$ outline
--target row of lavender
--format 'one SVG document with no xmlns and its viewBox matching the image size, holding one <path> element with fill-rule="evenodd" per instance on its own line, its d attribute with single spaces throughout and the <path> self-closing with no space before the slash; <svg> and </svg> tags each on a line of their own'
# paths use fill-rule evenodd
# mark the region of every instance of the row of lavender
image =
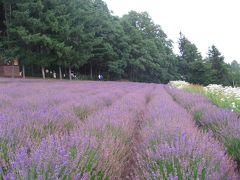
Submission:
<svg viewBox="0 0 240 180">
<path fill-rule="evenodd" d="M 107 152 L 107 148 L 102 148 L 114 146 L 113 143 L 108 145 L 111 141 L 111 136 L 105 138 L 105 133 L 112 134 L 112 140 L 122 132 L 121 128 L 116 128 L 110 123 L 122 123 L 121 126 L 127 125 L 127 120 L 120 119 L 120 115 L 131 109 L 130 107 L 126 108 L 124 112 L 119 111 L 119 106 L 124 106 L 123 99 L 128 93 L 137 91 L 137 89 L 143 89 L 142 85 L 125 83 L 118 84 L 114 83 L 109 83 L 101 84 L 86 82 L 77 83 L 55 82 L 38 83 L 32 82 L 28 83 L 23 82 L 19 83 L 9 83 L 1 84 L 0 95 L 1 104 L 0 125 L 0 175 L 11 179 L 31 177 L 39 179 L 46 179 L 48 176 L 51 179 L 61 178 L 61 176 L 84 176 L 84 173 L 92 171 L 96 164 L 97 152 L 102 151 L 102 155 Z M 132 99 L 128 97 L 124 100 Z M 98 161 L 102 163 L 108 161 Z M 106 132 L 103 127 L 107 129 Z M 94 173 L 99 171 L 95 170 Z M 113 117 L 118 115 L 119 117 Z"/>
<path fill-rule="evenodd" d="M 206 133 L 200 131 L 194 124 L 190 115 L 180 106 L 176 103 L 161 85 L 133 83 L 91 82 L 64 82 L 56 81 L 4 82 L 0 83 L 0 179 L 105 179 L 222 179 L 240 179 L 235 170 L 235 164 L 224 152 L 224 148 Z"/>
<path fill-rule="evenodd" d="M 193 118 L 198 126 L 202 128 L 203 130 L 213 134 L 214 137 L 218 140 L 224 145 L 227 152 L 235 159 L 240 167 L 240 121 L 239 114 L 231 111 L 231 110 L 218 107 L 211 102 L 210 100 L 203 96 L 195 93 L 191 93 L 176 89 L 170 86 L 167 89 L 174 99 L 189 112 L 192 114 Z"/>
<path fill-rule="evenodd" d="M 239 177 L 234 171 L 236 167 L 231 159 L 226 155 L 223 147 L 208 134 L 201 131 L 195 126 L 190 114 L 187 113 L 182 107 L 178 105 L 166 91 L 164 87 L 158 87 L 156 90 L 153 98 L 147 109 L 146 119 L 148 120 L 144 129 L 143 128 L 144 140 L 144 148 L 146 149 L 144 155 L 145 167 L 151 179 L 238 179 Z"/>
</svg>

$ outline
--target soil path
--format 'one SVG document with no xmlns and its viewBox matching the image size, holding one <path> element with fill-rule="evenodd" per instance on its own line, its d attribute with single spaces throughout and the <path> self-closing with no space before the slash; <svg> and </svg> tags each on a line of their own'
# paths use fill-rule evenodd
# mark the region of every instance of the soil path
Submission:
<svg viewBox="0 0 240 180">
<path fill-rule="evenodd" d="M 125 164 L 122 171 L 121 179 L 129 179 L 133 180 L 138 179 L 143 179 L 144 175 L 142 173 L 141 166 L 140 161 L 141 163 L 141 155 L 142 137 L 141 132 L 145 122 L 145 110 L 143 110 L 147 108 L 143 108 L 136 116 L 136 117 L 134 121 L 134 126 L 128 147 L 128 154 L 126 154 L 126 159 Z M 146 96 L 145 103 L 145 107 L 148 105 L 151 100 L 151 94 L 149 94 Z"/>
</svg>

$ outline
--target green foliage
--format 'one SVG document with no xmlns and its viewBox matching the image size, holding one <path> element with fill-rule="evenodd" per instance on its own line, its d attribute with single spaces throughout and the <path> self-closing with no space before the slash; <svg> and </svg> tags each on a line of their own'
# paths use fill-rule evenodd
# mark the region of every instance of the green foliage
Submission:
<svg viewBox="0 0 240 180">
<path fill-rule="evenodd" d="M 84 155 L 83 153 L 83 157 L 87 157 L 85 158 L 80 162 L 82 165 L 82 167 L 81 172 L 86 173 L 84 172 L 89 172 L 91 173 L 94 169 L 97 164 L 97 151 L 93 149 L 88 149 L 85 153 Z"/>
<path fill-rule="evenodd" d="M 74 123 L 70 121 L 68 123 L 67 121 L 64 125 L 64 128 L 68 131 L 66 132 L 70 132 L 74 127 Z"/>
<path fill-rule="evenodd" d="M 195 93 L 204 94 L 205 92 L 204 87 L 203 86 L 194 84 L 195 85 L 191 84 L 189 85 L 185 85 L 187 86 L 183 87 L 184 90 L 188 92 Z"/>
<path fill-rule="evenodd" d="M 8 142 L 6 139 L 0 138 L 0 161 L 1 159 L 0 164 L 0 179 L 3 179 L 4 175 L 6 174 L 8 169 L 9 169 L 10 165 L 9 151 L 9 147 Z"/>
<path fill-rule="evenodd" d="M 199 159 L 192 160 L 188 162 L 188 173 L 187 177 L 184 177 L 184 171 L 180 164 L 178 159 L 176 158 L 172 160 L 155 160 L 155 163 L 149 168 L 151 168 L 152 176 L 153 176 L 152 179 L 155 179 L 156 177 L 156 172 L 160 172 L 161 178 L 162 179 L 166 180 L 169 179 L 170 176 L 177 176 L 178 178 L 178 179 L 182 180 L 186 178 L 189 179 L 199 179 L 204 180 L 206 176 L 206 170 L 204 167 L 200 173 L 198 173 L 198 165 L 199 165 L 201 160 Z M 158 178 L 160 178 L 159 176 Z"/>
<path fill-rule="evenodd" d="M 240 139 L 234 138 L 225 138 L 224 143 L 225 147 L 226 147 L 228 152 L 236 161 L 239 167 L 240 165 Z"/>
<path fill-rule="evenodd" d="M 30 167 L 28 170 L 27 179 L 30 179 L 28 180 L 33 179 L 37 179 L 38 175 L 37 170 L 38 169 L 34 166 Z"/>
<path fill-rule="evenodd" d="M 219 51 L 214 45 L 209 48 L 208 55 L 207 59 L 202 59 L 202 58 L 196 46 L 192 43 L 180 32 L 179 45 L 180 54 L 178 57 L 179 62 L 178 65 L 178 71 L 181 75 L 182 79 L 191 83 L 195 83 L 204 85 L 213 84 L 217 84 L 230 85 L 234 86 L 239 84 L 240 68 L 239 64 L 234 60 L 230 66 L 224 62 L 224 58 Z"/>
<path fill-rule="evenodd" d="M 9 162 L 9 155 L 8 150 L 9 146 L 8 148 L 8 144 L 7 140 L 6 140 L 2 138 L 0 138 L 0 158 L 4 160 L 6 164 L 7 163 Z"/>
<path fill-rule="evenodd" d="M 240 65 L 235 59 L 228 68 L 229 76 L 231 85 L 234 86 L 240 86 Z"/>
<path fill-rule="evenodd" d="M 0 55 L 4 60 L 18 58 L 21 65 L 26 66 L 26 75 L 40 75 L 40 69 L 42 69 L 42 76 L 44 77 L 44 69 L 47 68 L 56 71 L 59 78 L 63 71 L 69 68 L 68 77 L 72 70 L 79 75 L 80 79 L 95 79 L 99 73 L 104 75 L 104 79 L 113 80 L 127 79 L 133 81 L 156 82 L 166 83 L 171 80 L 175 80 L 181 78 L 189 82 L 203 84 L 215 83 L 236 85 L 240 85 L 240 66 L 235 60 L 230 66 L 223 62 L 224 58 L 214 45 L 209 50 L 209 57 L 203 60 L 196 46 L 192 43 L 182 34 L 180 34 L 179 45 L 180 53 L 179 57 L 173 53 L 172 46 L 172 42 L 163 31 L 160 26 L 155 24 L 147 12 L 139 13 L 132 11 L 120 18 L 112 15 L 104 1 L 100 0 L 91 1 L 89 0 L 51 0 L 26 0 L 22 1 L 12 0 L 11 1 L 3 0 L 2 4 L 6 10 L 4 18 L 2 18 L 0 23 L 5 22 L 4 33 L 0 34 L 1 41 L 0 46 Z M 34 73 L 33 66 L 39 71 Z"/>
<path fill-rule="evenodd" d="M 77 150 L 78 152 L 76 145 L 75 145 L 71 147 L 70 152 L 70 156 L 72 160 L 76 159 L 77 155 Z"/>
<path fill-rule="evenodd" d="M 231 109 L 236 112 L 240 113 L 240 100 L 234 96 L 222 94 L 222 93 L 206 92 L 205 93 L 205 94 L 212 102 L 220 107 Z"/>
<path fill-rule="evenodd" d="M 30 137 L 33 139 L 37 139 L 41 138 L 41 133 L 39 129 L 35 128 L 31 129 L 30 130 Z"/>
<path fill-rule="evenodd" d="M 237 163 L 239 167 L 240 165 L 240 139 L 235 138 L 233 137 L 229 137 L 223 136 L 220 132 L 223 127 L 227 125 L 228 122 L 224 123 L 204 123 L 202 120 L 202 112 L 198 111 L 193 113 L 193 118 L 198 126 L 202 129 L 206 131 L 211 131 L 216 138 L 220 140 L 219 141 L 223 143 L 226 148 L 227 151 L 231 156 Z M 200 89 L 200 87 L 199 86 L 195 87 L 197 85 L 189 85 L 186 89 L 190 92 L 200 93 L 207 96 L 207 97 L 211 99 L 213 103 L 221 107 L 228 108 L 230 108 L 237 112 L 240 112 L 240 102 L 237 98 L 233 97 L 226 97 L 226 95 L 220 93 L 208 92 L 200 91 L 196 91 L 196 89 Z M 235 106 L 233 107 L 232 105 L 234 101 Z"/>
<path fill-rule="evenodd" d="M 54 133 L 54 132 L 56 129 L 56 124 L 55 126 L 54 122 L 50 121 L 50 122 L 43 126 L 43 130 L 44 134 L 50 134 Z"/>
<path fill-rule="evenodd" d="M 127 15 L 123 16 L 121 23 L 124 29 L 124 32 L 128 35 L 127 40 L 128 45 L 129 43 L 128 56 L 126 70 L 127 77 L 134 81 L 162 82 L 166 82 L 172 79 L 176 78 L 177 74 L 173 67 L 176 63 L 176 59 L 172 51 L 172 45 L 171 41 L 167 40 L 167 36 L 162 30 L 160 26 L 154 24 L 150 16 L 146 13 L 139 13 L 132 11 Z"/>
<path fill-rule="evenodd" d="M 193 118 L 198 126 L 201 126 L 202 112 L 195 112 L 193 116 Z"/>
<path fill-rule="evenodd" d="M 217 91 L 206 91 L 203 86 L 199 85 L 191 84 L 187 85 L 186 84 L 183 88 L 185 91 L 193 93 L 198 93 L 203 95 L 207 97 L 215 104 L 220 107 L 231 109 L 231 110 L 239 113 L 240 111 L 240 101 L 238 97 L 237 98 L 235 94 L 221 92 Z"/>
<path fill-rule="evenodd" d="M 116 128 L 113 124 L 109 123 L 110 124 L 107 124 L 106 128 L 108 133 L 110 133 L 115 139 L 119 138 L 119 135 L 120 137 L 123 133 L 121 128 L 117 127 Z"/>
<path fill-rule="evenodd" d="M 220 142 L 222 142 L 226 148 L 227 151 L 230 156 L 236 161 L 238 166 L 240 166 L 240 139 L 239 139 L 232 137 L 226 137 L 222 136 L 220 132 L 221 128 L 220 126 L 225 126 L 223 125 L 222 125 L 214 123 L 203 123 L 201 120 L 201 112 L 197 112 L 195 113 L 194 114 L 194 120 L 195 120 L 197 125 L 204 130 L 208 131 L 210 130 L 216 138 L 220 140 Z"/>
<path fill-rule="evenodd" d="M 193 62 L 197 60 L 201 60 L 202 59 L 201 55 L 198 51 L 197 47 L 193 44 L 180 32 L 179 44 L 180 56 L 179 58 L 184 61 L 189 62 L 187 63 L 192 62 Z"/>
<path fill-rule="evenodd" d="M 179 73 L 181 74 L 182 78 L 183 79 L 189 82 L 194 83 L 204 84 L 206 80 L 206 73 L 207 75 L 209 69 L 208 67 L 203 60 L 200 53 L 198 51 L 197 47 L 192 43 L 181 33 L 180 32 L 179 45 L 180 54 L 178 58 L 179 60 L 179 65 L 178 63 L 179 69 Z"/>
<path fill-rule="evenodd" d="M 228 75 L 226 64 L 224 62 L 224 58 L 216 47 L 217 46 L 212 45 L 208 52 L 208 61 L 210 62 L 211 66 L 211 73 L 210 71 L 211 77 L 211 81 L 210 83 L 220 84 L 227 85 L 229 83 L 227 79 Z"/>
<path fill-rule="evenodd" d="M 97 162 L 98 164 L 97 154 L 97 150 L 95 149 L 88 148 L 82 155 L 80 160 L 77 159 L 77 156 L 78 150 L 76 145 L 73 145 L 70 149 L 69 154 L 73 162 L 76 162 L 76 169 L 71 170 L 70 171 L 68 166 L 64 165 L 60 167 L 58 174 L 58 179 L 72 179 L 77 175 L 75 174 L 80 174 L 80 178 L 81 177 L 86 173 L 90 174 L 90 179 L 102 179 L 107 178 L 104 173 L 104 172 L 100 170 L 96 170 Z M 28 169 L 27 179 L 39 179 L 40 177 L 44 177 L 44 179 L 49 179 L 50 175 L 51 177 L 54 172 L 53 171 L 52 165 L 49 161 L 49 163 L 46 169 L 37 169 L 36 165 L 31 165 Z M 20 179 L 19 172 L 15 171 L 15 175 Z M 2 174 L 0 174 L 1 178 Z"/>
<path fill-rule="evenodd" d="M 86 107 L 76 107 L 75 109 L 74 107 L 74 111 L 77 117 L 82 121 L 84 121 L 90 113 L 90 109 Z"/>
</svg>

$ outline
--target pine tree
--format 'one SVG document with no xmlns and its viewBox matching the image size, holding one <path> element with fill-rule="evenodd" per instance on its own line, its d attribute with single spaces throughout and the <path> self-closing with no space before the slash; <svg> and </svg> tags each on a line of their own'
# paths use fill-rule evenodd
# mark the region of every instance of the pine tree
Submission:
<svg viewBox="0 0 240 180">
<path fill-rule="evenodd" d="M 196 83 L 196 82 L 201 83 L 203 83 L 204 73 L 207 71 L 203 68 L 205 67 L 203 63 L 201 55 L 198 50 L 196 46 L 192 43 L 180 32 L 180 37 L 178 43 L 179 43 L 179 47 L 180 55 L 178 56 L 179 62 L 179 72 L 182 76 L 183 79 L 189 82 Z M 197 67 L 197 66 L 201 67 L 201 70 L 195 67 Z"/>
<path fill-rule="evenodd" d="M 211 78 L 213 83 L 220 84 L 228 84 L 227 80 L 228 74 L 226 64 L 224 62 L 224 58 L 221 54 L 220 51 L 216 48 L 217 47 L 213 45 L 209 48 L 208 53 L 208 59 L 211 64 Z"/>
</svg>

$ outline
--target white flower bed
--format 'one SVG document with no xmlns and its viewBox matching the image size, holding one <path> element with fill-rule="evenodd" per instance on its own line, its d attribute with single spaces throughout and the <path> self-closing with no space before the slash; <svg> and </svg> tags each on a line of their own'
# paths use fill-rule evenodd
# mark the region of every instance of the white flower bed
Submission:
<svg viewBox="0 0 240 180">
<path fill-rule="evenodd" d="M 170 85 L 175 87 L 181 89 L 189 85 L 190 85 L 190 83 L 183 81 L 170 81 L 169 83 Z"/>
<path fill-rule="evenodd" d="M 239 88 L 234 88 L 226 86 L 227 87 L 225 87 L 221 85 L 211 84 L 206 87 L 204 89 L 208 92 L 216 93 L 225 95 L 227 99 L 228 98 L 233 97 L 237 99 L 238 100 L 240 100 L 240 88 L 238 87 Z"/>
<path fill-rule="evenodd" d="M 213 96 L 211 97 L 220 98 L 218 99 L 222 102 L 221 103 L 219 102 L 216 104 L 224 104 L 222 103 L 228 104 L 227 106 L 232 109 L 232 111 L 236 110 L 239 111 L 240 105 L 240 87 L 234 88 L 227 86 L 223 87 L 225 86 L 215 84 L 211 84 L 205 87 L 204 88 L 205 93 L 208 97 L 211 93 Z M 179 89 L 187 88 L 189 85 L 190 89 L 191 84 L 187 82 L 183 81 L 170 81 L 170 85 Z"/>
<path fill-rule="evenodd" d="M 207 91 L 205 92 L 209 92 L 221 94 L 225 95 L 229 97 L 234 97 L 238 99 L 239 101 L 240 99 L 240 87 L 234 88 L 233 88 L 229 86 L 225 86 L 225 87 L 221 85 L 213 84 L 211 84 L 203 88 Z M 189 84 L 190 86 L 190 83 L 183 81 L 170 81 L 169 83 L 170 85 L 175 87 L 181 89 L 188 86 Z"/>
</svg>

